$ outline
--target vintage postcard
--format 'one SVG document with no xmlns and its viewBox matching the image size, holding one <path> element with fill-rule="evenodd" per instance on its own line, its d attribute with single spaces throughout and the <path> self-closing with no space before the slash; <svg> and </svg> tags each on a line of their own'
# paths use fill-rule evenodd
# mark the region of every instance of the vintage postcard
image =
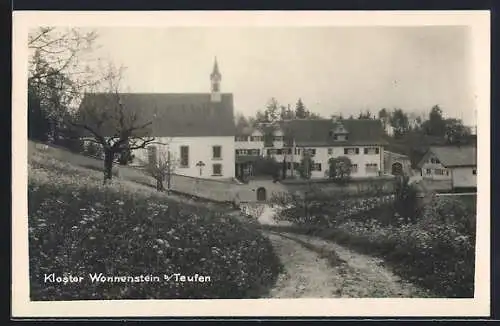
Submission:
<svg viewBox="0 0 500 326">
<path fill-rule="evenodd" d="M 348 12 L 13 12 L 13 213 L 12 316 L 25 317 L 336 316 L 489 316 L 490 304 L 490 166 L 490 24 L 488 11 Z"/>
</svg>

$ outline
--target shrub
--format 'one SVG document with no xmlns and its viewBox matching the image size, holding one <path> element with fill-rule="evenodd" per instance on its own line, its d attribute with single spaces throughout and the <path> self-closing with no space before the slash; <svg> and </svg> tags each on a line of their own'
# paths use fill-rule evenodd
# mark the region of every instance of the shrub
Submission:
<svg viewBox="0 0 500 326">
<path fill-rule="evenodd" d="M 345 243 L 367 252 L 381 254 L 391 263 L 395 269 L 413 281 L 422 285 L 441 296 L 450 297 L 472 297 L 474 288 L 474 273 L 475 249 L 474 225 L 471 225 L 470 213 L 459 200 L 445 197 L 436 197 L 426 208 L 417 222 L 410 222 L 394 223 L 384 225 L 373 218 L 350 220 L 338 226 L 336 230 L 336 238 Z M 375 216 L 376 212 L 370 211 L 364 216 Z"/>
<path fill-rule="evenodd" d="M 328 160 L 329 165 L 328 174 L 329 178 L 340 184 L 344 184 L 348 182 L 350 178 L 352 162 L 347 156 L 341 156 L 343 157 L 331 158 Z"/>
<path fill-rule="evenodd" d="M 280 212 L 280 218 L 292 221 L 296 225 L 301 227 L 299 231 L 291 230 L 290 232 L 309 232 L 341 243 L 363 252 L 382 256 L 389 262 L 395 271 L 404 277 L 430 290 L 435 296 L 452 297 L 473 297 L 474 287 L 475 235 L 475 212 L 460 199 L 448 197 L 435 197 L 429 205 L 415 216 L 415 220 L 411 221 L 397 212 L 401 206 L 391 204 L 392 196 L 384 201 L 380 197 L 337 197 L 325 192 L 315 192 L 316 216 L 304 216 L 306 201 L 298 195 L 288 195 L 276 201 L 286 208 Z M 404 196 L 399 194 L 399 205 L 402 205 Z"/>
<path fill-rule="evenodd" d="M 259 297 L 266 288 L 273 284 L 281 266 L 268 239 L 262 236 L 257 229 L 246 225 L 220 211 L 200 206 L 177 202 L 154 190 L 116 179 L 113 184 L 101 185 L 101 174 L 48 158 L 38 156 L 31 159 L 29 166 L 28 192 L 30 275 L 30 300 L 150 299 L 207 298 L 246 298 Z M 154 283 L 91 283 L 88 273 L 100 273 L 113 276 L 155 275 L 161 277 L 161 281 Z M 170 275 L 174 273 L 207 275 L 211 277 L 211 282 L 201 283 L 176 283 L 163 280 L 163 275 Z M 84 277 L 81 283 L 58 284 L 44 282 L 44 274 L 51 273 L 62 276 L 67 273 Z"/>
<path fill-rule="evenodd" d="M 400 215 L 408 221 L 414 221 L 417 217 L 418 213 L 417 198 L 417 191 L 414 186 L 409 184 L 409 176 L 397 176 L 395 183 L 395 195 L 396 199 L 395 204 L 395 208 L 398 214 Z"/>
<path fill-rule="evenodd" d="M 271 177 L 275 181 L 279 179 L 281 166 L 275 159 L 269 156 L 264 157 L 259 157 L 254 163 L 254 174 L 257 176 L 267 176 Z"/>
</svg>

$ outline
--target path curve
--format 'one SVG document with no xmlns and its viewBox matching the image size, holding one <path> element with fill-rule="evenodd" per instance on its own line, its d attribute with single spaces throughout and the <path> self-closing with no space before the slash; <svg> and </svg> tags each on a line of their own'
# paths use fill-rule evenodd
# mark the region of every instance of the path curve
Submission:
<svg viewBox="0 0 500 326">
<path fill-rule="evenodd" d="M 268 298 L 376 298 L 401 297 L 410 298 L 431 296 L 428 292 L 400 279 L 383 265 L 383 260 L 354 252 L 333 242 L 309 236 L 281 232 L 263 231 L 269 238 L 284 267 L 284 272 L 280 274 L 276 283 L 269 293 Z"/>
</svg>

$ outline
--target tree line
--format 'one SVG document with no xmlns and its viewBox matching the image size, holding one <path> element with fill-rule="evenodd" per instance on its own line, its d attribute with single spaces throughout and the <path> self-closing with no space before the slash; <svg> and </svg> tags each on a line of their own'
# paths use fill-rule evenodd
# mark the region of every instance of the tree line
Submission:
<svg viewBox="0 0 500 326">
<path fill-rule="evenodd" d="M 397 140 L 404 138 L 410 134 L 428 136 L 443 140 L 444 144 L 467 144 L 471 142 L 472 131 L 470 127 L 465 126 L 461 120 L 456 118 L 444 118 L 443 111 L 439 105 L 434 105 L 430 110 L 426 119 L 420 115 L 413 118 L 414 114 L 411 112 L 406 112 L 400 108 L 395 108 L 391 110 L 384 108 L 380 109 L 376 115 L 368 110 L 359 112 L 357 116 L 351 114 L 347 119 L 365 119 L 380 120 L 387 137 Z M 299 97 L 294 109 L 287 105 L 282 105 L 275 98 L 271 98 L 263 110 L 258 110 L 254 116 L 246 116 L 238 112 L 235 117 L 235 123 L 237 131 L 243 131 L 250 127 L 255 127 L 261 123 L 272 123 L 285 120 L 304 119 L 323 119 L 321 115 L 310 111 Z M 344 119 L 341 113 L 337 118 Z"/>
<path fill-rule="evenodd" d="M 236 124 L 237 130 L 243 130 L 248 127 L 254 127 L 260 123 L 272 123 L 280 121 L 298 119 L 322 119 L 321 115 L 311 111 L 306 107 L 301 98 L 298 99 L 294 108 L 291 108 L 290 104 L 280 104 L 274 96 L 267 103 L 264 109 L 256 112 L 255 116 L 247 117 L 242 114 L 236 114 Z"/>
</svg>

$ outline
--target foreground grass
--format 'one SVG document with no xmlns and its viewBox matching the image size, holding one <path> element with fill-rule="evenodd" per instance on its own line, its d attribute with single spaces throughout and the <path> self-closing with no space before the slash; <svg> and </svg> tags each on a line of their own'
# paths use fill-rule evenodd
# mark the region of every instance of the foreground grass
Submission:
<svg viewBox="0 0 500 326">
<path fill-rule="evenodd" d="M 260 298 L 275 281 L 281 267 L 268 239 L 262 236 L 256 228 L 244 224 L 220 211 L 215 211 L 200 205 L 191 205 L 171 199 L 146 187 L 122 180 L 116 180 L 110 185 L 103 186 L 101 173 L 59 161 L 45 153 L 35 152 L 31 153 L 28 178 L 30 281 L 30 300 L 136 299 L 223 298 Z M 152 282 L 93 282 L 88 275 L 96 273 L 111 276 L 157 276 L 161 280 Z M 210 277 L 203 282 L 175 282 L 175 276 L 168 281 L 163 278 L 177 273 L 187 276 L 197 275 Z M 44 276 L 53 274 L 57 277 L 69 276 L 82 277 L 79 282 L 58 283 Z"/>
</svg>

